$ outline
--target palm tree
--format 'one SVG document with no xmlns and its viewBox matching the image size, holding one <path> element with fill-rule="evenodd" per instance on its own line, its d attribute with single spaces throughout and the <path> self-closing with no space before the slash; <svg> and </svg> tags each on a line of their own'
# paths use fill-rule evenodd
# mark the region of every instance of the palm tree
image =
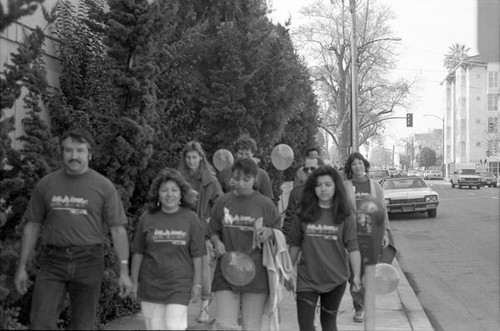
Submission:
<svg viewBox="0 0 500 331">
<path fill-rule="evenodd" d="M 464 60 L 468 57 L 468 52 L 471 48 L 464 46 L 466 45 L 461 45 L 457 43 L 455 43 L 455 44 L 449 47 L 449 51 L 445 56 L 444 61 L 443 63 L 445 68 L 450 72 L 454 70 L 457 66 L 462 64 Z"/>
</svg>

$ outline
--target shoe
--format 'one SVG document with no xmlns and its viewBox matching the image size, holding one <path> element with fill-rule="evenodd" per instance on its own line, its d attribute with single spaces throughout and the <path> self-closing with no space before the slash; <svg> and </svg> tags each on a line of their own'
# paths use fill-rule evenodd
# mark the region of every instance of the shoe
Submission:
<svg viewBox="0 0 500 331">
<path fill-rule="evenodd" d="M 210 322 L 210 317 L 206 310 L 202 310 L 197 320 L 198 323 L 206 323 Z"/>
<path fill-rule="evenodd" d="M 364 319 L 364 311 L 360 310 L 362 311 L 356 311 L 353 317 L 353 321 L 357 323 L 363 323 Z"/>
</svg>

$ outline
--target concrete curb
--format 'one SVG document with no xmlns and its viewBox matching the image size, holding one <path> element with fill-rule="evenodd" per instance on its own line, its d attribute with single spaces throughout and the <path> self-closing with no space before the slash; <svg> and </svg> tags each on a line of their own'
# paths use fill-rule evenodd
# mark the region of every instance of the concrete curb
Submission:
<svg viewBox="0 0 500 331">
<path fill-rule="evenodd" d="M 401 274 L 400 283 L 397 290 L 402 305 L 410 323 L 412 330 L 417 331 L 433 331 L 434 329 L 431 324 L 421 304 L 418 299 L 416 294 L 407 279 L 401 268 L 397 259 L 393 260 L 393 265 L 399 270 L 401 270 Z"/>
</svg>

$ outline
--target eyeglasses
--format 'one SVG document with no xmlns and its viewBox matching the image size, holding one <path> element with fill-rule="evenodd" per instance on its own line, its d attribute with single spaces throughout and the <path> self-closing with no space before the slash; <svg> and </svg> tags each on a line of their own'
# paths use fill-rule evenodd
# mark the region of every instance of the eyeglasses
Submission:
<svg viewBox="0 0 500 331">
<path fill-rule="evenodd" d="M 304 172 L 312 172 L 318 168 L 316 167 L 305 167 L 303 168 Z"/>
</svg>

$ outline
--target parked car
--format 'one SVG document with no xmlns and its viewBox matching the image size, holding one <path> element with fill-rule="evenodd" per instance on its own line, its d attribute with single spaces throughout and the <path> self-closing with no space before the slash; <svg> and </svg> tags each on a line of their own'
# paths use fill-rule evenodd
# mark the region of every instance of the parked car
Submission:
<svg viewBox="0 0 500 331">
<path fill-rule="evenodd" d="M 481 185 L 484 186 L 493 187 L 497 187 L 497 179 L 492 173 L 488 172 L 479 172 L 479 174 L 481 181 Z"/>
<path fill-rule="evenodd" d="M 430 170 L 427 174 L 427 178 L 425 179 L 434 180 L 442 180 L 444 178 L 441 170 Z"/>
<path fill-rule="evenodd" d="M 418 176 L 418 172 L 414 170 L 409 170 L 407 175 L 410 176 Z"/>
<path fill-rule="evenodd" d="M 411 177 L 399 178 L 389 178 L 382 181 L 381 185 L 384 191 L 386 205 L 388 213 L 427 213 L 430 218 L 436 217 L 437 213 L 437 208 L 439 204 L 439 194 L 433 190 L 431 186 L 424 181 L 421 177 L 415 176 Z"/>
<path fill-rule="evenodd" d="M 389 170 L 385 169 L 377 169 L 373 170 L 371 169 L 368 173 L 368 177 L 369 177 L 378 182 L 380 182 L 385 179 L 391 177 Z"/>
</svg>

